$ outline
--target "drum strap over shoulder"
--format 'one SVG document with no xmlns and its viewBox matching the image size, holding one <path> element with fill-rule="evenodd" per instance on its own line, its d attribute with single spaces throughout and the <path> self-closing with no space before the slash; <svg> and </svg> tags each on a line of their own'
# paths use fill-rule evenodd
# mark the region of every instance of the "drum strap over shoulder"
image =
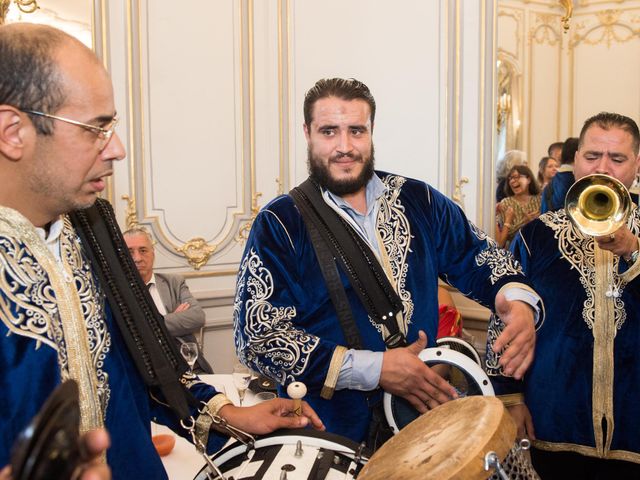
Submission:
<svg viewBox="0 0 640 480">
<path fill-rule="evenodd" d="M 397 323 L 396 316 L 402 309 L 402 302 L 372 250 L 351 226 L 343 219 L 324 201 L 319 186 L 312 179 L 308 179 L 299 186 L 292 189 L 290 193 L 304 221 L 315 251 L 333 304 L 336 310 L 343 331 L 350 348 L 361 348 L 361 341 L 346 294 L 337 269 L 336 261 L 348 277 L 353 288 L 361 302 L 374 322 L 387 328 L 389 335 L 384 341 L 388 348 L 402 347 L 406 345 L 406 340 Z"/>
<path fill-rule="evenodd" d="M 111 205 L 106 200 L 98 199 L 95 205 L 88 209 L 71 212 L 70 217 L 101 285 L 105 292 L 114 318 L 136 367 L 147 386 L 159 388 L 165 399 L 181 420 L 190 417 L 189 404 L 195 407 L 198 403 L 194 396 L 179 382 L 179 374 L 187 370 L 187 365 L 178 353 L 162 319 L 133 262 L 116 221 Z"/>
</svg>

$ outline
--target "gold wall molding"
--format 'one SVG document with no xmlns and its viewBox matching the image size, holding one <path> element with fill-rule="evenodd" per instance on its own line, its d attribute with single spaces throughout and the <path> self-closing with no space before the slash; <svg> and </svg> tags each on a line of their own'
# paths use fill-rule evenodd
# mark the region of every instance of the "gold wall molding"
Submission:
<svg viewBox="0 0 640 480">
<path fill-rule="evenodd" d="M 214 245 L 209 245 L 203 237 L 195 237 L 184 244 L 183 246 L 174 248 L 176 251 L 183 254 L 187 259 L 190 265 L 196 270 L 200 270 L 200 268 L 208 262 L 211 256 L 218 248 L 218 244 Z"/>
<path fill-rule="evenodd" d="M 562 37 L 560 33 L 556 28 L 558 17 L 558 15 L 546 13 L 536 13 L 535 18 L 535 26 L 529 29 L 528 38 L 529 46 L 533 43 L 540 45 L 548 44 L 550 46 L 557 46 L 560 42 Z"/>
<path fill-rule="evenodd" d="M 121 197 L 128 203 L 124 222 L 128 225 L 147 224 L 160 248 L 170 255 L 184 257 L 194 270 L 180 273 L 186 276 L 208 277 L 235 274 L 237 268 L 230 269 L 224 260 L 219 266 L 215 261 L 215 255 L 224 252 L 235 245 L 236 235 L 248 222 L 249 228 L 259 209 L 257 199 L 261 194 L 256 191 L 256 167 L 254 59 L 254 0 L 228 0 L 233 7 L 234 34 L 229 39 L 229 48 L 234 48 L 238 69 L 235 81 L 238 122 L 236 131 L 238 136 L 236 164 L 240 180 L 235 193 L 237 200 L 234 207 L 227 208 L 228 214 L 220 230 L 213 234 L 189 236 L 187 241 L 171 232 L 171 228 L 163 219 L 162 207 L 154 204 L 152 186 L 152 158 L 148 143 L 152 134 L 147 120 L 153 104 L 149 85 L 153 83 L 153 78 L 149 78 L 148 52 L 154 47 L 148 34 L 150 10 L 163 8 L 150 0 L 126 0 L 127 62 L 127 108 L 130 113 L 127 143 L 129 166 L 129 194 Z"/>
<path fill-rule="evenodd" d="M 639 21 L 637 16 L 632 17 L 628 23 L 620 18 L 626 11 L 609 9 L 604 11 L 594 13 L 590 16 L 597 18 L 597 24 L 589 29 L 584 21 L 576 25 L 576 29 L 570 43 L 570 49 L 581 43 L 588 45 L 597 45 L 606 44 L 607 48 L 611 48 L 612 44 L 617 43 L 625 43 L 635 38 L 640 37 L 640 28 L 634 28 L 633 23 L 638 23 Z"/>
<path fill-rule="evenodd" d="M 139 222 L 138 220 L 135 199 L 131 196 L 125 194 L 120 197 L 128 203 L 125 210 L 125 224 L 127 230 L 139 226 Z"/>
<path fill-rule="evenodd" d="M 257 200 L 263 193 L 257 192 L 252 199 L 252 208 L 251 206 L 252 213 L 250 219 L 243 224 L 241 226 L 236 237 L 235 238 L 236 242 L 241 243 L 247 240 L 250 231 L 254 221 L 256 217 L 260 210 Z"/>
<path fill-rule="evenodd" d="M 573 0 L 559 0 L 559 2 L 564 9 L 565 10 L 564 14 L 560 20 L 565 33 L 569 31 L 570 26 L 570 22 L 572 17 L 573 11 Z"/>
<path fill-rule="evenodd" d="M 453 201 L 455 202 L 464 210 L 465 205 L 464 204 L 464 200 L 465 196 L 463 190 L 464 185 L 469 183 L 470 181 L 468 177 L 460 177 L 455 183 L 454 192 L 452 196 Z"/>
</svg>

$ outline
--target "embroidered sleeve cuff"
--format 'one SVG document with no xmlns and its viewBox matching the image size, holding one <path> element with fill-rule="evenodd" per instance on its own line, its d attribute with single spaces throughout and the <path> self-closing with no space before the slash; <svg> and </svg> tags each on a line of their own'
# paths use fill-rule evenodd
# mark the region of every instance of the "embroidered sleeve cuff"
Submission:
<svg viewBox="0 0 640 480">
<path fill-rule="evenodd" d="M 537 329 L 541 326 L 544 315 L 544 305 L 539 295 L 529 286 L 521 283 L 507 283 L 500 289 L 499 293 L 503 293 L 508 301 L 521 301 L 530 305 L 534 312 L 534 321 Z"/>
<path fill-rule="evenodd" d="M 212 416 L 218 415 L 221 408 L 226 405 L 232 404 L 231 400 L 227 398 L 224 394 L 220 393 L 214 396 L 207 402 L 206 407 L 208 413 L 202 414 L 199 415 L 196 420 L 196 435 L 203 445 L 207 445 L 210 431 L 213 420 Z"/>
<path fill-rule="evenodd" d="M 515 394 L 499 395 L 496 397 L 501 400 L 505 407 L 509 407 L 522 404 L 524 403 L 524 397 L 522 393 L 513 393 Z"/>
<path fill-rule="evenodd" d="M 637 277 L 640 273 L 640 259 L 636 260 L 624 273 L 620 275 L 621 280 L 626 283 L 630 282 Z M 638 248 L 640 251 L 640 238 L 638 238 Z"/>
<path fill-rule="evenodd" d="M 321 393 L 321 397 L 328 400 L 331 399 L 334 393 L 344 359 L 347 349 L 346 347 L 337 345 L 332 356 L 327 374 Z"/>
</svg>

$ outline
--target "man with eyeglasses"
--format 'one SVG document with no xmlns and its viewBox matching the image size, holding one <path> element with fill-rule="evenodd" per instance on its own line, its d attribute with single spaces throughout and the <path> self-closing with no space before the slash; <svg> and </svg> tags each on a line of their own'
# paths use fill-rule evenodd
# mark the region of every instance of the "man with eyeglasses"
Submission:
<svg viewBox="0 0 640 480">
<path fill-rule="evenodd" d="M 210 428 L 216 415 L 231 425 L 252 433 L 266 433 L 279 428 L 311 425 L 323 428 L 318 416 L 304 403 L 303 417 L 292 417 L 294 402 L 280 399 L 246 408 L 237 408 L 213 388 L 193 379 L 180 381 L 186 365 L 169 339 L 167 330 L 136 270 L 107 201 L 97 199 L 113 169 L 113 163 L 126 157 L 122 142 L 114 131 L 117 121 L 111 82 L 105 69 L 91 51 L 74 38 L 49 26 L 22 24 L 0 26 L 0 379 L 0 467 L 8 464 L 12 444 L 59 382 L 72 378 L 78 383 L 83 460 L 81 478 L 123 479 L 168 478 L 150 439 L 151 418 L 202 444 L 208 453 L 217 450 L 229 437 Z M 10 468 L 0 469 L 0 479 L 10 478 Z"/>
</svg>

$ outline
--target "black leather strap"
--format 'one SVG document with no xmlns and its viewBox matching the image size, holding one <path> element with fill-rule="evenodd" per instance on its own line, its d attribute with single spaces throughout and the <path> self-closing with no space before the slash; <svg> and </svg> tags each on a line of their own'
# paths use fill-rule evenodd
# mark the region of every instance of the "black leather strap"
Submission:
<svg viewBox="0 0 640 480">
<path fill-rule="evenodd" d="M 187 370 L 186 362 L 179 355 L 162 319 L 129 254 L 126 245 L 115 220 L 113 210 L 107 201 L 99 199 L 95 205 L 88 209 L 71 212 L 70 217 L 82 242 L 84 249 L 105 292 L 114 318 L 134 362 L 146 385 L 159 388 L 167 402 L 181 419 L 187 419 L 190 415 L 188 405 L 197 406 L 198 402 L 193 396 L 179 381 L 179 374 Z"/>
<path fill-rule="evenodd" d="M 318 254 L 318 259 L 333 302 L 346 335 L 350 336 L 348 324 L 353 325 L 353 329 L 357 331 L 343 287 L 336 270 L 337 282 L 334 274 L 328 272 L 329 278 L 325 275 L 325 270 L 329 268 L 336 269 L 335 261 L 339 263 L 363 305 L 374 322 L 387 328 L 389 335 L 385 340 L 388 348 L 406 346 L 406 340 L 399 328 L 395 316 L 402 311 L 402 302 L 386 275 L 382 267 L 367 243 L 324 201 L 319 186 L 309 178 L 290 192 L 304 220 L 317 253 L 319 249 L 327 249 L 330 256 L 323 253 L 323 260 Z M 340 294 L 330 292 L 332 284 L 339 286 L 345 299 L 338 298 Z M 345 306 L 349 308 L 349 317 L 339 317 Z"/>
</svg>

